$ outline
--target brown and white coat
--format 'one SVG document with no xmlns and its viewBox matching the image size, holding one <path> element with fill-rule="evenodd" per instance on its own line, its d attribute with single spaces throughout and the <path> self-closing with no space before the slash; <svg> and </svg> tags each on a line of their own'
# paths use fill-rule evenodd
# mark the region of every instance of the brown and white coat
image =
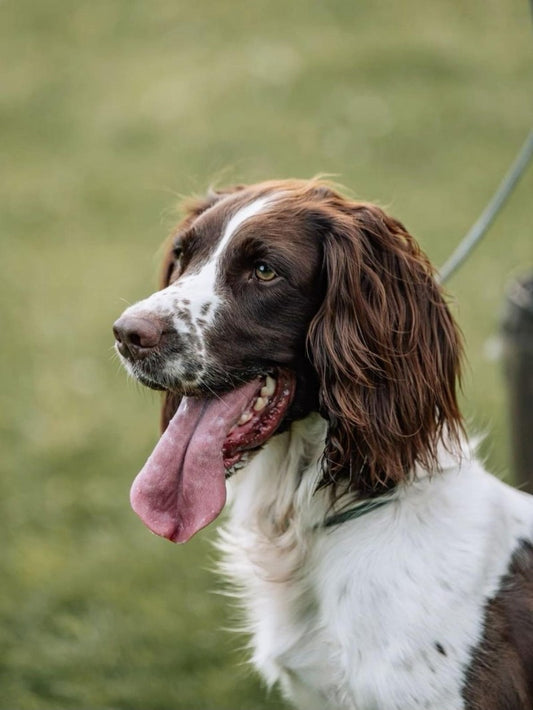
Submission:
<svg viewBox="0 0 533 710">
<path fill-rule="evenodd" d="M 349 710 L 525 710 L 533 705 L 533 499 L 487 474 L 466 441 L 455 395 L 461 354 L 461 339 L 429 262 L 405 228 L 374 205 L 352 201 L 321 181 L 278 181 L 214 192 L 189 205 L 187 215 L 174 234 L 165 260 L 162 289 L 128 309 L 115 325 L 117 348 L 128 370 L 144 384 L 165 391 L 162 438 L 132 488 L 132 505 L 154 533 L 183 542 L 216 517 L 229 497 L 230 517 L 221 534 L 225 570 L 235 582 L 245 610 L 255 664 L 270 684 L 278 681 L 298 708 Z M 383 504 L 333 525 L 335 513 L 367 505 L 370 499 Z"/>
</svg>

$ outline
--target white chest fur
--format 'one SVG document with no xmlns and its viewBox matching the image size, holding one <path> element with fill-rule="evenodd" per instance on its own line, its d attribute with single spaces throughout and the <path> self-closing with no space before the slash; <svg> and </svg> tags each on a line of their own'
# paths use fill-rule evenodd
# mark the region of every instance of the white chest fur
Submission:
<svg viewBox="0 0 533 710">
<path fill-rule="evenodd" d="M 246 614 L 246 630 L 250 633 L 254 663 L 269 683 L 280 682 L 293 703 L 306 710 L 401 710 L 423 708 L 434 710 L 459 710 L 463 707 L 462 690 L 472 651 L 481 639 L 485 603 L 495 592 L 519 540 L 533 536 L 533 499 L 489 476 L 475 460 L 468 458 L 430 477 L 426 475 L 398 491 L 395 500 L 362 517 L 331 528 L 320 526 L 330 507 L 325 492 L 314 493 L 319 474 L 326 425 L 318 416 L 312 416 L 275 438 L 232 480 L 230 521 L 222 533 L 223 568 L 235 583 Z"/>
</svg>

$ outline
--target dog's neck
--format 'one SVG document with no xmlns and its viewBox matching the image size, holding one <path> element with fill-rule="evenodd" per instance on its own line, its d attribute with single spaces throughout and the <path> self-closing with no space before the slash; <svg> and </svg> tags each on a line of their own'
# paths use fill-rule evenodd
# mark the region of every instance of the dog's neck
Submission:
<svg viewBox="0 0 533 710">
<path fill-rule="evenodd" d="M 250 462 L 229 481 L 228 493 L 231 524 L 221 530 L 221 549 L 226 552 L 238 549 L 240 556 L 244 552 L 251 562 L 262 568 L 268 578 L 288 579 L 301 567 L 321 528 L 332 530 L 345 522 L 353 517 L 343 515 L 362 504 L 345 483 L 346 490 L 339 489 L 333 505 L 329 489 L 319 486 L 323 473 L 323 454 L 327 431 L 327 422 L 315 412 L 304 419 L 293 423 L 288 430 L 272 438 L 265 447 L 252 458 Z M 432 477 L 433 473 L 417 469 L 412 472 L 412 479 L 386 494 L 386 500 L 408 497 L 419 487 L 413 483 L 423 484 L 424 480 Z M 458 456 L 450 452 L 443 442 L 440 447 L 439 460 L 441 470 L 458 467 Z M 371 515 L 376 505 L 364 507 L 363 513 Z M 235 570 L 226 570 L 235 579 Z M 334 525 L 328 526 L 328 520 L 332 520 Z"/>
</svg>

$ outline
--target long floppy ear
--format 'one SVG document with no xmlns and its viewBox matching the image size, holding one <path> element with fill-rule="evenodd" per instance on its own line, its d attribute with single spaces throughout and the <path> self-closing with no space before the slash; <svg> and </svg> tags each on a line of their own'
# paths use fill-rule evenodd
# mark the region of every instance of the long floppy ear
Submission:
<svg viewBox="0 0 533 710">
<path fill-rule="evenodd" d="M 462 347 L 460 335 L 435 279 L 433 267 L 400 222 L 391 218 L 375 205 L 344 202 L 332 217 L 333 227 L 324 237 L 324 277 L 326 281 L 326 295 L 319 311 L 311 323 L 308 335 L 309 353 L 319 376 L 321 409 L 329 424 L 325 456 L 325 484 L 349 479 L 350 489 L 368 493 L 382 490 L 405 479 L 417 464 L 429 470 L 437 466 L 437 446 L 443 435 L 450 447 L 458 442 L 463 427 L 456 397 Z"/>
<path fill-rule="evenodd" d="M 184 201 L 181 207 L 184 217 L 167 239 L 165 246 L 165 251 L 160 272 L 159 289 L 166 288 L 169 284 L 173 266 L 173 239 L 176 233 L 185 229 L 199 216 L 206 210 L 225 196 L 244 189 L 245 185 L 237 185 L 226 188 L 217 189 L 211 188 L 204 197 L 195 197 Z M 160 423 L 161 433 L 164 432 L 177 409 L 181 400 L 181 395 L 167 390 L 163 396 Z"/>
</svg>

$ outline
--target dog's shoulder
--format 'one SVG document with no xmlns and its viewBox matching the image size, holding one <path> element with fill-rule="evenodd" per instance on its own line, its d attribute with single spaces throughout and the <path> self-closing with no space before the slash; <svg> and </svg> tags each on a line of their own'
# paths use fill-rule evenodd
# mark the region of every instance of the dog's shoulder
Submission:
<svg viewBox="0 0 533 710">
<path fill-rule="evenodd" d="M 485 609 L 482 638 L 474 650 L 465 685 L 465 697 L 468 707 L 481 707 L 485 710 L 499 710 L 503 708 L 510 710 L 522 710 L 533 707 L 533 545 L 531 540 L 522 539 L 518 543 L 510 559 L 507 571 L 501 580 L 497 591 L 487 603 Z"/>
</svg>

